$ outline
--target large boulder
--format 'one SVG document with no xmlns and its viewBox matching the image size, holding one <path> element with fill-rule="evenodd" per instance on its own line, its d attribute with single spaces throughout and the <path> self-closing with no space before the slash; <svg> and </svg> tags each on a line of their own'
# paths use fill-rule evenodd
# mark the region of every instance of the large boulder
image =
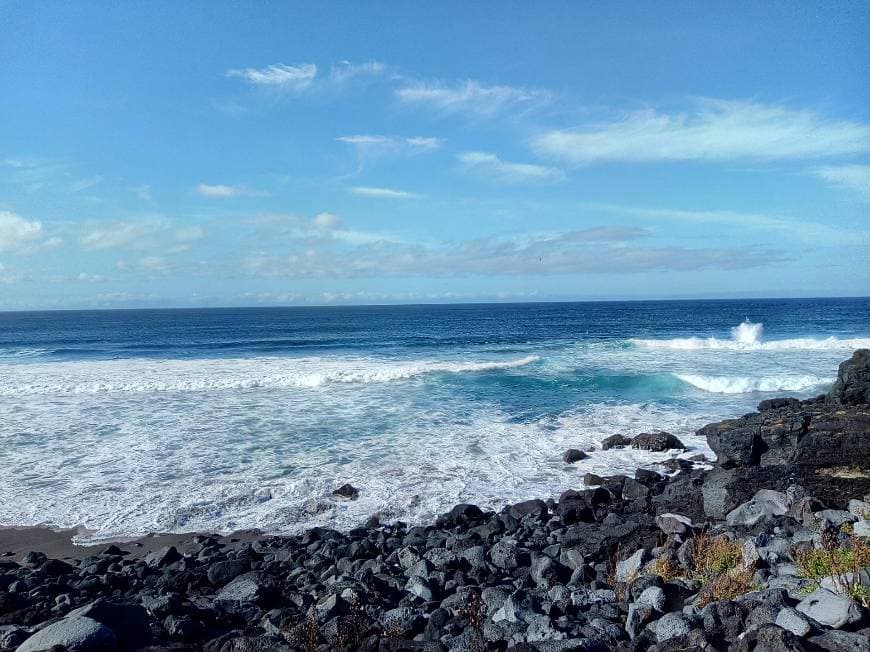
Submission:
<svg viewBox="0 0 870 652">
<path fill-rule="evenodd" d="M 658 452 L 674 449 L 685 449 L 684 444 L 675 436 L 667 432 L 662 431 L 654 433 L 642 433 L 638 435 L 633 439 L 631 444 L 632 448 Z"/>
<path fill-rule="evenodd" d="M 870 403 L 870 349 L 860 349 L 855 351 L 850 359 L 841 363 L 838 370 L 838 377 L 825 399 L 831 403 L 847 405 L 865 405 Z"/>
<path fill-rule="evenodd" d="M 818 589 L 805 597 L 796 607 L 798 611 L 808 616 L 817 622 L 835 628 L 839 628 L 859 621 L 862 616 L 860 607 L 853 601 L 847 597 L 838 595 L 825 589 Z"/>
<path fill-rule="evenodd" d="M 51 624 L 35 633 L 17 648 L 17 652 L 39 652 L 51 649 L 55 646 L 61 646 L 70 652 L 110 652 L 116 648 L 116 639 L 111 629 L 91 618 L 85 617 L 74 617 L 62 619 Z"/>
<path fill-rule="evenodd" d="M 118 646 L 124 648 L 139 645 L 148 640 L 151 634 L 149 626 L 147 611 L 142 605 L 128 602 L 115 602 L 101 598 L 67 613 L 67 618 L 86 617 L 94 620 L 111 629 L 117 639 Z"/>
</svg>

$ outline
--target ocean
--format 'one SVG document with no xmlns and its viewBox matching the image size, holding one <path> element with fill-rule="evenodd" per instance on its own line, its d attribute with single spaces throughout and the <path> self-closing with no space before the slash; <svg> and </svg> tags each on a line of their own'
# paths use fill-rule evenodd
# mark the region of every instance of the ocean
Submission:
<svg viewBox="0 0 870 652">
<path fill-rule="evenodd" d="M 287 534 L 309 526 L 354 527 L 372 515 L 418 523 L 465 501 L 494 509 L 511 501 L 552 496 L 582 484 L 583 473 L 633 472 L 638 466 L 655 465 L 674 453 L 599 449 L 608 434 L 668 430 L 690 447 L 686 455 L 710 452 L 694 431 L 705 423 L 750 412 L 760 400 L 780 395 L 808 397 L 825 391 L 835 378 L 838 363 L 858 347 L 870 347 L 870 299 L 686 301 L 101 311 L 0 313 L 0 525 L 79 527 L 81 542 L 138 536 L 151 532 L 259 530 Z M 361 490 L 356 501 L 335 499 L 330 492 L 347 481 Z M 566 448 L 592 449 L 589 458 L 571 466 L 561 462 Z"/>
</svg>

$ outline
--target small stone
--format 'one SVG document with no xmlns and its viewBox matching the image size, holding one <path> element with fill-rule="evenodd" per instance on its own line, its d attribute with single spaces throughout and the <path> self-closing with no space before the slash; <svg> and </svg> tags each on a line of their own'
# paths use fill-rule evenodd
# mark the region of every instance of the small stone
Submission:
<svg viewBox="0 0 870 652">
<path fill-rule="evenodd" d="M 682 613 L 676 612 L 666 614 L 655 623 L 654 629 L 658 643 L 662 643 L 671 639 L 681 637 L 687 635 L 692 628 L 688 620 Z"/>
<path fill-rule="evenodd" d="M 154 551 L 145 556 L 144 560 L 147 564 L 161 568 L 173 563 L 182 559 L 182 556 L 174 546 L 168 546 L 156 551 Z"/>
<path fill-rule="evenodd" d="M 513 569 L 518 567 L 518 544 L 515 540 L 508 538 L 503 538 L 493 545 L 489 553 L 491 561 L 496 567 L 507 570 Z"/>
<path fill-rule="evenodd" d="M 624 582 L 628 581 L 638 574 L 646 558 L 646 550 L 640 549 L 623 561 L 617 562 L 616 567 L 616 582 Z"/>
<path fill-rule="evenodd" d="M 355 487 L 348 483 L 347 483 L 332 492 L 333 495 L 344 498 L 350 500 L 355 500 L 359 497 L 360 491 Z"/>
<path fill-rule="evenodd" d="M 433 599 L 433 593 L 428 583 L 424 578 L 417 576 L 411 576 L 405 584 L 404 590 L 418 597 L 426 602 L 431 602 Z"/>
<path fill-rule="evenodd" d="M 578 449 L 569 449 L 564 452 L 562 457 L 564 462 L 567 464 L 572 464 L 578 461 L 588 458 L 588 455 L 584 452 Z"/>
<path fill-rule="evenodd" d="M 207 577 L 212 584 L 216 586 L 223 586 L 238 576 L 246 572 L 250 571 L 250 563 L 248 560 L 236 559 L 213 563 L 207 571 Z"/>
<path fill-rule="evenodd" d="M 638 603 L 646 604 L 652 607 L 659 612 L 664 612 L 664 609 L 666 601 L 666 596 L 664 592 L 660 587 L 654 586 L 650 586 L 642 591 L 637 600 Z"/>
<path fill-rule="evenodd" d="M 791 632 L 799 637 L 804 637 L 811 631 L 812 627 L 807 617 L 802 613 L 791 607 L 784 607 L 779 612 L 775 621 L 776 625 Z"/>
<path fill-rule="evenodd" d="M 859 518 L 850 512 L 851 511 L 827 509 L 815 513 L 815 518 L 830 527 L 837 528 L 846 523 L 854 523 Z"/>
<path fill-rule="evenodd" d="M 666 534 L 683 534 L 695 528 L 691 519 L 680 514 L 664 513 L 656 517 L 656 525 Z"/>
<path fill-rule="evenodd" d="M 650 605 L 635 603 L 631 603 L 628 609 L 628 613 L 626 617 L 625 626 L 626 631 L 632 640 L 637 636 L 646 624 L 652 620 L 654 614 L 654 610 Z"/>
<path fill-rule="evenodd" d="M 544 501 L 537 499 L 533 499 L 511 505 L 509 512 L 512 517 L 518 520 L 528 517 L 534 518 L 542 521 L 547 519 L 549 512 L 547 505 Z"/>
<path fill-rule="evenodd" d="M 604 481 L 602 477 L 596 474 L 592 473 L 586 473 L 583 477 L 583 481 L 586 486 L 596 486 L 601 485 Z"/>
<path fill-rule="evenodd" d="M 632 442 L 631 438 L 620 434 L 616 434 L 603 439 L 601 445 L 603 450 L 608 450 L 614 448 L 619 448 L 629 446 Z"/>
</svg>

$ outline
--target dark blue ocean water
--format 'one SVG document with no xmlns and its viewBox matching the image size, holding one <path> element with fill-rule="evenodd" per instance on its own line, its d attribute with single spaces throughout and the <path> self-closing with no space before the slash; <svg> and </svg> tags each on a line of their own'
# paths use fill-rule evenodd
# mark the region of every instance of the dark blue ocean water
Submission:
<svg viewBox="0 0 870 652">
<path fill-rule="evenodd" d="M 312 524 L 351 525 L 374 513 L 411 520 L 425 518 L 463 499 L 494 505 L 507 500 L 559 493 L 588 471 L 628 470 L 663 458 L 634 451 L 595 451 L 588 460 L 569 468 L 559 458 L 565 447 L 593 448 L 608 434 L 665 428 L 682 437 L 697 453 L 706 447 L 692 432 L 706 421 L 748 411 L 762 398 L 785 393 L 802 396 L 822 392 L 835 376 L 837 364 L 859 346 L 870 346 L 870 299 L 788 300 L 574 303 L 0 313 L 0 468 L 16 470 L 0 478 L 0 523 L 86 526 L 94 539 L 172 530 L 258 528 L 281 533 Z M 348 480 L 363 489 L 360 500 L 347 504 L 329 498 L 330 489 Z"/>
</svg>

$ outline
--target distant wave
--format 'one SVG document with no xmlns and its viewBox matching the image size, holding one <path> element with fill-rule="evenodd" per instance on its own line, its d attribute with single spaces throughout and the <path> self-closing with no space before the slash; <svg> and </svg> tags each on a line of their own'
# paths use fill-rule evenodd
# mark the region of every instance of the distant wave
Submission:
<svg viewBox="0 0 870 652">
<path fill-rule="evenodd" d="M 737 394 L 755 392 L 802 391 L 832 383 L 833 379 L 809 375 L 795 376 L 773 376 L 757 378 L 734 376 L 715 376 L 684 374 L 675 374 L 682 381 L 706 392 L 726 394 Z"/>
<path fill-rule="evenodd" d="M 636 346 L 648 349 L 683 350 L 761 350 L 768 351 L 791 350 L 851 350 L 870 347 L 870 338 L 839 339 L 833 336 L 824 339 L 800 338 L 766 341 L 762 341 L 763 324 L 749 322 L 748 320 L 731 329 L 731 339 L 689 337 L 663 340 L 653 339 L 635 339 L 629 340 Z"/>
<path fill-rule="evenodd" d="M 24 348 L 20 349 L 4 348 L 0 348 L 0 358 L 9 358 L 16 359 L 14 358 L 33 357 L 43 355 L 49 352 L 49 350 L 37 348 Z"/>
<path fill-rule="evenodd" d="M 516 368 L 538 361 L 540 357 L 532 355 L 517 359 L 504 361 L 452 362 L 441 361 L 397 362 L 362 360 L 336 360 L 271 358 L 228 360 L 137 360 L 52 363 L 11 370 L 17 373 L 0 385 L 0 395 L 80 393 L 84 394 L 122 392 L 129 393 L 196 391 L 260 388 L 312 388 L 334 383 L 374 383 L 401 380 L 432 373 L 456 373 L 481 372 Z"/>
</svg>

